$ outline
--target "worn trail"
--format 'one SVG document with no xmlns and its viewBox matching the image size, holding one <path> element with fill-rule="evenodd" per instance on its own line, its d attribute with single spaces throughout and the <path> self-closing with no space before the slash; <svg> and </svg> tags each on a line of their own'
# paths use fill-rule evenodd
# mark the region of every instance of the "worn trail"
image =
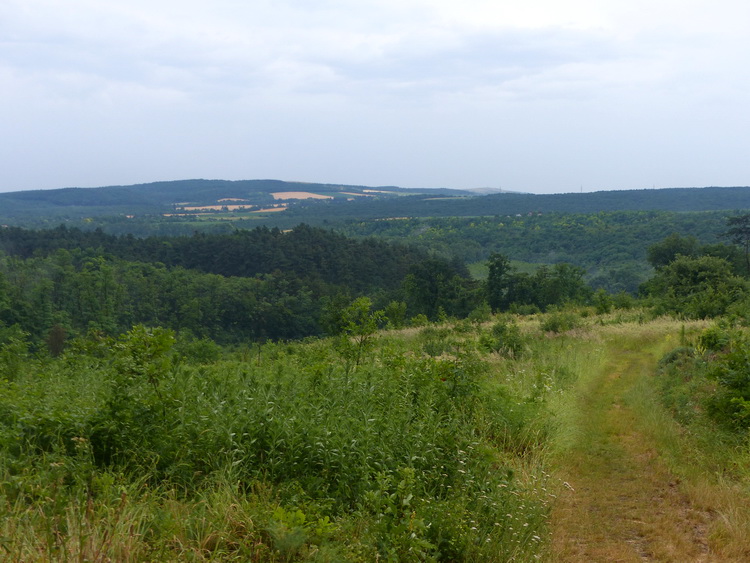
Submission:
<svg viewBox="0 0 750 563">
<path fill-rule="evenodd" d="M 704 562 L 727 561 L 712 553 L 706 535 L 713 517 L 709 511 L 700 510 L 691 503 L 680 482 L 668 469 L 651 434 L 633 407 L 638 398 L 638 384 L 653 371 L 654 358 L 644 351 L 622 349 L 602 372 L 589 377 L 578 391 L 572 440 L 568 448 L 557 457 L 557 476 L 564 484 L 552 513 L 552 546 L 550 560 L 556 562 L 634 562 L 643 561 Z"/>
</svg>

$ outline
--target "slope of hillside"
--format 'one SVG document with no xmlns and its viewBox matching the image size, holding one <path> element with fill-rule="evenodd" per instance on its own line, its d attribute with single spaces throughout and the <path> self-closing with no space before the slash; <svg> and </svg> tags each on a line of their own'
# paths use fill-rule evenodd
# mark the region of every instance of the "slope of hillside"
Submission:
<svg viewBox="0 0 750 563">
<path fill-rule="evenodd" d="M 30 220 L 55 217 L 71 219 L 94 216 L 147 214 L 157 216 L 165 214 L 228 211 L 258 212 L 268 207 L 284 209 L 292 202 L 308 200 L 327 200 L 378 199 L 418 194 L 446 197 L 464 193 L 457 190 L 438 189 L 417 191 L 394 187 L 371 187 L 290 182 L 275 180 L 250 180 L 236 181 L 196 179 L 142 184 L 138 185 L 91 188 L 70 188 L 13 192 L 0 194 L 0 219 L 7 223 L 21 225 Z"/>
<path fill-rule="evenodd" d="M 591 213 L 629 210 L 698 211 L 750 209 L 750 187 L 733 187 L 681 188 L 539 195 L 523 193 L 479 193 L 467 190 L 435 189 L 414 190 L 395 187 L 373 187 L 264 180 L 227 181 L 223 180 L 184 180 L 127 186 L 26 191 L 0 194 L 0 223 L 19 226 L 38 226 L 62 221 L 73 222 L 88 218 L 116 218 L 121 221 L 137 218 L 153 221 L 222 221 L 251 220 L 256 224 L 288 228 L 302 222 L 313 224 L 344 221 L 408 217 L 508 216 L 555 212 L 570 213 Z"/>
<path fill-rule="evenodd" d="M 526 215 L 530 213 L 595 213 L 605 211 L 650 211 L 654 210 L 673 211 L 700 211 L 750 209 L 750 187 L 711 188 L 683 188 L 644 190 L 606 191 L 582 194 L 546 194 L 542 195 L 506 193 L 481 196 L 454 198 L 438 198 L 418 196 L 397 200 L 353 201 L 343 205 L 331 205 L 325 213 L 331 218 L 339 220 L 372 219 L 399 217 L 501 216 Z M 289 210 L 299 221 L 315 216 L 319 211 L 308 205 Z"/>
</svg>

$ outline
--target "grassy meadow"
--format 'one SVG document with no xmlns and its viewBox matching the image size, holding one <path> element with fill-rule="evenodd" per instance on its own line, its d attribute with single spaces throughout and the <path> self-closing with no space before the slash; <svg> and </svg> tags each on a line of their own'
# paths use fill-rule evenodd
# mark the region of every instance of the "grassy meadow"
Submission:
<svg viewBox="0 0 750 563">
<path fill-rule="evenodd" d="M 501 316 L 484 323 L 464 321 L 376 333 L 359 339 L 336 338 L 219 349 L 202 340 L 184 346 L 168 330 L 138 326 L 116 339 L 92 334 L 69 343 L 58 357 L 30 352 L 22 334 L 7 336 L 0 352 L 0 555 L 7 561 L 515 561 L 554 560 L 550 514 L 568 485 L 558 471 L 560 460 L 586 439 L 580 399 L 614 357 L 647 349 L 655 371 L 658 357 L 697 335 L 704 328 L 663 319 L 650 320 L 639 310 L 598 316 L 588 309 L 523 317 Z M 705 448 L 698 435 L 673 442 L 667 460 L 697 492 L 703 481 L 689 478 L 685 447 Z M 655 429 L 670 427 L 671 412 L 653 399 L 638 418 L 649 421 L 655 441 L 669 442 Z M 737 462 L 731 483 L 747 483 L 747 470 Z M 658 383 L 649 372 L 643 397 L 651 396 Z M 724 526 L 716 534 L 737 535 Z M 738 515 L 734 527 L 748 526 Z M 737 461 L 745 455 L 723 453 Z"/>
</svg>

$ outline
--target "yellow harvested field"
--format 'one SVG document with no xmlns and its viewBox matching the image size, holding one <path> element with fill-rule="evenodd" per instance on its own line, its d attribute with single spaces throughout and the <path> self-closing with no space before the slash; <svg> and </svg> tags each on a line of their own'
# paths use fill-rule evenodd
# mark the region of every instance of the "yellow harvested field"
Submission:
<svg viewBox="0 0 750 563">
<path fill-rule="evenodd" d="M 286 207 L 274 207 L 272 208 L 268 208 L 260 209 L 253 212 L 255 213 L 274 212 L 278 212 L 286 210 Z"/>
<path fill-rule="evenodd" d="M 188 211 L 204 211 L 217 210 L 221 210 L 223 206 L 217 205 L 213 205 L 215 206 L 187 206 L 183 208 L 183 210 Z"/>
<path fill-rule="evenodd" d="M 190 206 L 182 208 L 186 211 L 217 211 L 226 210 L 233 211 L 241 209 L 245 209 L 249 206 L 245 205 L 211 205 L 209 206 Z"/>
<path fill-rule="evenodd" d="M 298 192 L 271 192 L 272 197 L 277 200 L 298 199 L 333 199 L 333 196 L 326 196 L 313 193 L 309 192 Z"/>
<path fill-rule="evenodd" d="M 360 193 L 344 192 L 340 192 L 345 195 L 357 196 L 372 197 L 370 194 Z"/>
</svg>

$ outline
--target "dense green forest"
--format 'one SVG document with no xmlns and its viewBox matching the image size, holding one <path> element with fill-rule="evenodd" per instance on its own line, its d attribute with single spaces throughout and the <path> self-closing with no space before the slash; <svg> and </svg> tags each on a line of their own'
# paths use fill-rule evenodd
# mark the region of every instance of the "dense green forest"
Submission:
<svg viewBox="0 0 750 563">
<path fill-rule="evenodd" d="M 302 226 L 287 233 L 265 229 L 222 235 L 137 239 L 133 237 L 117 237 L 100 232 L 61 228 L 50 231 L 29 231 L 13 228 L 0 230 L 0 248 L 5 253 L 0 260 L 0 321 L 18 326 L 39 339 L 57 325 L 78 335 L 92 328 L 114 335 L 138 323 L 168 327 L 223 341 L 243 339 L 289 339 L 322 334 L 327 309 L 366 294 L 382 308 L 392 302 L 390 322 L 404 324 L 407 308 L 410 317 L 421 315 L 434 318 L 439 313 L 463 317 L 481 301 L 480 288 L 468 277 L 462 264 L 431 257 L 425 252 L 374 240 L 354 241 L 327 231 Z"/>
<path fill-rule="evenodd" d="M 335 223 L 325 220 L 316 221 L 321 227 L 358 239 L 380 239 L 417 248 L 431 255 L 469 263 L 485 261 L 492 253 L 504 254 L 513 260 L 536 264 L 569 263 L 586 269 L 586 278 L 594 288 L 603 288 L 612 293 L 623 291 L 634 293 L 654 273 L 645 255 L 647 248 L 672 234 L 695 237 L 702 245 L 725 243 L 720 237 L 728 217 L 742 213 L 738 211 L 676 212 L 666 211 L 614 211 L 589 214 L 537 213 L 518 216 L 458 217 L 354 221 Z M 200 255 L 200 244 L 193 235 L 202 233 L 210 237 L 224 235 L 228 247 L 248 248 L 262 237 L 260 233 L 279 232 L 273 226 L 268 230 L 258 229 L 259 220 L 219 221 L 211 220 L 199 221 L 182 217 L 153 220 L 93 220 L 68 228 L 71 232 L 100 230 L 121 238 L 108 239 L 102 233 L 78 240 L 71 234 L 51 234 L 49 238 L 61 237 L 69 240 L 69 247 L 79 242 L 84 245 L 102 245 L 108 251 L 127 259 L 152 260 L 189 267 L 206 260 L 200 257 L 193 258 L 185 249 L 194 244 Z M 126 252 L 128 235 L 151 240 L 151 247 Z M 235 275 L 227 270 L 240 267 L 231 259 L 226 266 L 197 265 L 205 271 Z M 300 252 L 282 266 L 310 262 Z M 51 245 L 46 241 L 13 241 L 21 253 L 23 244 Z M 244 265 L 250 269 L 257 262 L 264 265 L 268 258 L 257 257 Z M 290 230 L 298 231 L 298 224 L 286 218 Z M 329 255 L 328 264 L 337 259 Z M 160 239 L 169 241 L 160 247 Z M 0 242 L 5 238 L 0 230 Z M 217 255 L 215 263 L 222 263 Z"/>
<path fill-rule="evenodd" d="M 55 326 L 75 336 L 96 329 L 113 336 L 138 323 L 171 328 L 198 337 L 234 342 L 244 339 L 290 339 L 329 333 L 334 312 L 359 297 L 367 297 L 376 309 L 387 312 L 379 326 L 403 326 L 414 319 L 464 318 L 484 311 L 542 311 L 565 304 L 592 304 L 603 295 L 639 294 L 657 300 L 663 310 L 707 310 L 697 316 L 713 316 L 710 307 L 724 311 L 729 307 L 722 296 L 742 293 L 748 264 L 739 245 L 701 244 L 697 238 L 673 234 L 635 253 L 636 240 L 645 238 L 635 224 L 627 238 L 623 214 L 608 221 L 599 216 L 558 217 L 554 223 L 535 217 L 500 226 L 490 220 L 464 224 L 455 219 L 432 224 L 398 222 L 407 241 L 415 228 L 421 231 L 422 248 L 406 246 L 378 238 L 352 239 L 330 231 L 302 225 L 288 232 L 265 228 L 221 234 L 197 233 L 191 236 L 138 238 L 63 227 L 50 230 L 0 229 L 0 320 L 9 326 L 16 325 L 41 343 Z M 590 253 L 603 252 L 596 243 L 603 243 L 610 253 L 600 260 L 613 260 L 607 283 L 602 282 L 604 274 L 592 278 L 583 266 L 561 262 L 538 268 L 532 274 L 515 271 L 509 259 L 524 239 L 533 253 L 535 241 L 550 240 L 560 227 L 570 231 L 566 244 L 573 246 L 591 241 Z M 516 245 L 507 253 L 491 252 L 487 280 L 472 280 L 461 260 L 426 251 L 429 242 L 438 239 L 463 241 L 467 232 L 494 248 L 493 231 L 514 232 Z M 646 283 L 643 277 L 644 265 L 636 272 L 632 262 L 617 261 L 618 252 L 606 243 L 618 238 L 620 253 L 647 254 L 643 263 L 657 274 Z M 696 289 L 693 277 L 714 278 L 714 297 Z M 718 232 L 718 217 L 702 217 L 704 226 Z M 697 291 L 689 308 L 680 299 Z M 615 231 L 608 240 L 602 233 Z"/>
<path fill-rule="evenodd" d="M 257 261 L 261 266 L 257 271 L 237 272 L 242 269 L 236 261 L 223 259 L 231 250 L 219 252 L 212 267 L 203 255 L 195 258 L 171 238 L 192 237 L 196 232 L 211 236 L 225 235 L 228 247 L 248 247 L 260 237 L 258 227 L 296 231 L 301 223 L 327 229 L 358 239 L 376 238 L 416 247 L 433 256 L 474 265 L 487 260 L 492 253 L 502 254 L 514 261 L 538 266 L 565 263 L 583 267 L 587 282 L 595 289 L 634 294 L 653 273 L 645 249 L 672 234 L 695 237 L 701 245 L 718 244 L 727 218 L 750 208 L 750 187 L 641 190 L 542 195 L 509 193 L 478 195 L 469 191 L 436 189 L 414 191 L 391 187 L 367 187 L 257 180 L 230 182 L 218 180 L 188 180 L 106 188 L 51 190 L 0 194 L 0 222 L 10 226 L 56 229 L 61 223 L 70 228 L 152 240 L 170 238 L 163 248 L 140 249 L 123 256 L 127 243 L 102 240 L 107 251 L 122 259 L 160 263 L 226 275 L 253 275 L 261 272 L 269 259 L 260 257 L 241 263 L 251 271 Z M 328 254 L 324 270 L 339 279 L 335 256 Z M 305 259 L 301 252 L 283 263 L 282 269 Z M 253 232 L 242 243 L 239 231 Z M 290 193 L 306 199 L 283 199 Z M 482 267 L 473 267 L 472 272 L 482 274 Z"/>
<path fill-rule="evenodd" d="M 587 279 L 594 288 L 603 288 L 612 293 L 623 291 L 634 293 L 653 273 L 647 254 L 647 249 L 672 234 L 694 237 L 698 243 L 706 245 L 722 244 L 721 234 L 725 231 L 728 212 L 679 213 L 662 211 L 620 211 L 589 214 L 536 214 L 510 217 L 440 218 L 381 221 L 357 221 L 338 226 L 337 230 L 352 236 L 372 236 L 393 241 L 407 241 L 413 245 L 449 256 L 460 256 L 468 262 L 484 261 L 493 253 L 500 253 L 514 260 L 538 264 L 568 263 L 585 268 Z"/>
<path fill-rule="evenodd" d="M 347 235 L 374 236 L 384 239 L 406 241 L 448 255 L 462 256 L 468 262 L 486 259 L 493 252 L 504 253 L 518 260 L 540 263 L 566 262 L 589 268 L 621 265 L 637 261 L 645 261 L 647 248 L 674 233 L 694 237 L 704 244 L 721 242 L 718 236 L 725 231 L 727 218 L 737 212 L 717 212 L 683 213 L 656 211 L 615 211 L 586 214 L 567 214 L 559 213 L 516 216 L 460 218 L 462 217 L 351 222 L 336 228 Z"/>
<path fill-rule="evenodd" d="M 24 258 L 48 256 L 60 250 L 94 249 L 100 254 L 125 260 L 162 264 L 168 267 L 181 267 L 219 275 L 249 277 L 277 272 L 282 272 L 311 283 L 334 284 L 350 287 L 356 291 L 395 288 L 414 264 L 428 258 L 428 252 L 397 244 L 388 244 L 375 239 L 353 240 L 326 230 L 301 225 L 288 232 L 264 228 L 214 235 L 198 233 L 184 237 L 150 237 L 142 240 L 131 236 L 112 236 L 99 231 L 86 231 L 61 227 L 51 230 L 34 231 L 12 228 L 0 230 L 0 249 L 9 255 Z M 460 263 L 454 262 L 457 273 L 465 274 Z"/>
</svg>

